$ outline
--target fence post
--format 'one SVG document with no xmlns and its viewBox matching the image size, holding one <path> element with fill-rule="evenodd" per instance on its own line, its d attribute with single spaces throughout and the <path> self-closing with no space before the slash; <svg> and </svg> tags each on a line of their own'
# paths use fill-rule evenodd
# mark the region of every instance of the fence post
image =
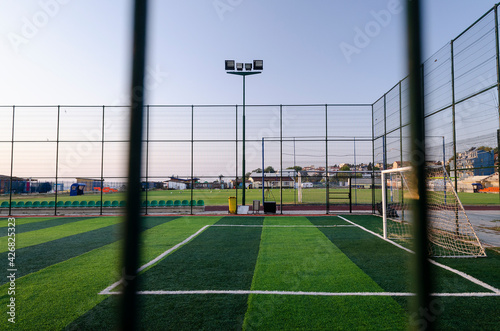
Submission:
<svg viewBox="0 0 500 331">
<path fill-rule="evenodd" d="M 55 171 L 56 169 L 55 178 L 56 183 L 55 198 L 54 215 L 56 216 L 57 215 L 57 211 L 58 193 L 59 192 L 58 185 L 58 172 L 59 166 L 58 168 L 59 160 L 59 155 L 60 127 L 60 105 L 58 105 L 57 110 L 57 118 L 56 147 L 56 166 Z"/>
</svg>

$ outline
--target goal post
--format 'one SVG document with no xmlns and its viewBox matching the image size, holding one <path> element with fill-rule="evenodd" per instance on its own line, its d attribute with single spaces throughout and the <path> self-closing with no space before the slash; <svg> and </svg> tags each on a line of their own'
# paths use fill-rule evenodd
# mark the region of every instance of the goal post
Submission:
<svg viewBox="0 0 500 331">
<path fill-rule="evenodd" d="M 440 165 L 426 167 L 426 181 L 428 213 L 427 217 L 428 223 L 429 255 L 436 257 L 475 257 L 486 256 L 485 249 L 481 244 L 458 196 L 453 184 L 444 167 Z M 403 243 L 412 242 L 412 227 L 413 223 L 411 209 L 409 203 L 412 199 L 418 199 L 414 183 L 415 179 L 411 167 L 398 168 L 381 171 L 382 191 L 382 204 L 378 206 L 383 220 L 383 238 Z"/>
</svg>

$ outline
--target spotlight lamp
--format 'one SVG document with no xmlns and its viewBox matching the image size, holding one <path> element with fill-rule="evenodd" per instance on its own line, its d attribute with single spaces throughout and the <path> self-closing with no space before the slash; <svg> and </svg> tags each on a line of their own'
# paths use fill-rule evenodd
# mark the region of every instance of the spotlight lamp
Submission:
<svg viewBox="0 0 500 331">
<path fill-rule="evenodd" d="M 225 60 L 225 70 L 235 70 L 235 61 L 233 60 Z"/>
<path fill-rule="evenodd" d="M 253 63 L 254 70 L 263 70 L 263 60 L 254 60 Z"/>
<path fill-rule="evenodd" d="M 251 71 L 252 69 L 252 63 L 245 63 L 245 70 L 247 71 Z"/>
<path fill-rule="evenodd" d="M 242 71 L 243 69 L 243 63 L 236 63 L 236 68 L 238 71 Z"/>
</svg>

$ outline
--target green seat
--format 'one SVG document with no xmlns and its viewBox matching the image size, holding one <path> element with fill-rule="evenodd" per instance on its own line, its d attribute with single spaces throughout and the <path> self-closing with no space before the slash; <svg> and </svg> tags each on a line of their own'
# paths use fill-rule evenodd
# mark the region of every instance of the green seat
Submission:
<svg viewBox="0 0 500 331">
<path fill-rule="evenodd" d="M 189 206 L 189 201 L 187 200 L 182 200 L 182 206 Z"/>
<path fill-rule="evenodd" d="M 169 207 L 173 206 L 174 204 L 175 203 L 171 200 L 169 200 L 166 202 L 166 206 Z"/>
<path fill-rule="evenodd" d="M 198 200 L 197 202 L 197 206 L 204 206 L 205 204 L 204 205 L 204 200 Z"/>
<path fill-rule="evenodd" d="M 14 208 L 15 208 L 17 204 L 16 201 L 12 201 L 11 203 L 11 207 Z"/>
<path fill-rule="evenodd" d="M 7 201 L 3 201 L 0 206 L 0 208 L 8 208 L 9 206 L 9 202 Z"/>
<path fill-rule="evenodd" d="M 191 200 L 190 202 L 190 206 L 196 206 L 197 205 L 196 200 Z"/>
<path fill-rule="evenodd" d="M 96 204 L 95 201 L 89 201 L 87 204 L 88 207 L 95 207 Z"/>
<path fill-rule="evenodd" d="M 57 205 L 56 204 L 55 201 L 50 201 L 48 205 L 48 207 L 53 208 Z"/>
<path fill-rule="evenodd" d="M 72 202 L 68 200 L 68 202 L 67 200 L 64 204 L 64 207 L 71 207 L 72 206 Z"/>
<path fill-rule="evenodd" d="M 99 200 L 95 202 L 95 206 L 100 207 L 101 205 L 101 201 Z"/>
<path fill-rule="evenodd" d="M 149 200 L 147 201 L 143 201 L 142 203 L 142 207 L 144 207 L 148 206 L 149 208 L 150 204 Z"/>
<path fill-rule="evenodd" d="M 126 202 L 127 201 L 124 200 L 120 201 L 120 205 L 118 206 L 122 207 L 126 207 Z"/>
<path fill-rule="evenodd" d="M 113 200 L 111 206 L 114 207 L 119 207 L 119 201 L 114 200 L 114 202 Z"/>
<path fill-rule="evenodd" d="M 158 206 L 160 207 L 164 207 L 166 204 L 165 200 L 160 200 Z"/>
<path fill-rule="evenodd" d="M 40 201 L 37 201 L 33 202 L 33 203 L 32 207 L 35 208 L 39 208 L 41 204 Z"/>
<path fill-rule="evenodd" d="M 79 207 L 80 205 L 80 201 L 73 201 L 71 205 L 73 207 Z"/>
<path fill-rule="evenodd" d="M 157 207 L 158 205 L 158 201 L 156 200 L 152 200 L 151 203 L 151 207 Z"/>
<path fill-rule="evenodd" d="M 175 207 L 180 206 L 181 206 L 181 201 L 179 200 L 175 200 L 174 202 L 174 206 L 177 206 Z"/>
<path fill-rule="evenodd" d="M 58 201 L 57 203 L 57 207 L 64 207 L 64 201 Z"/>
<path fill-rule="evenodd" d="M 25 203 L 25 207 L 31 208 L 33 204 L 31 201 L 26 201 Z"/>
<path fill-rule="evenodd" d="M 42 201 L 40 205 L 40 207 L 45 208 L 47 208 L 49 205 L 50 204 L 46 201 Z"/>
<path fill-rule="evenodd" d="M 23 201 L 19 201 L 15 206 L 17 208 L 22 208 L 24 207 L 24 203 Z"/>
<path fill-rule="evenodd" d="M 104 201 L 103 206 L 104 207 L 110 207 L 111 206 L 111 202 L 109 201 Z"/>
<path fill-rule="evenodd" d="M 84 200 L 85 201 L 81 201 L 80 203 L 80 207 L 87 207 L 88 206 L 88 202 Z"/>
</svg>

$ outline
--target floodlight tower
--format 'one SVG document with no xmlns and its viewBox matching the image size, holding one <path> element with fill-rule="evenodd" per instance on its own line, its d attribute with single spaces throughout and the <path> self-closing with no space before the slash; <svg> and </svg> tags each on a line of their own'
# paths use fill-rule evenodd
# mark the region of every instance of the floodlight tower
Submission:
<svg viewBox="0 0 500 331">
<path fill-rule="evenodd" d="M 249 75 L 253 75 L 262 73 L 263 67 L 263 60 L 253 60 L 253 65 L 250 63 L 237 63 L 233 60 L 225 60 L 225 69 L 228 74 L 238 75 L 243 77 L 243 98 L 242 133 L 242 181 L 243 185 L 242 189 L 242 205 L 245 205 L 245 189 L 246 191 L 245 168 L 246 163 L 245 156 L 245 77 Z M 244 67 L 245 71 L 242 71 Z"/>
</svg>

